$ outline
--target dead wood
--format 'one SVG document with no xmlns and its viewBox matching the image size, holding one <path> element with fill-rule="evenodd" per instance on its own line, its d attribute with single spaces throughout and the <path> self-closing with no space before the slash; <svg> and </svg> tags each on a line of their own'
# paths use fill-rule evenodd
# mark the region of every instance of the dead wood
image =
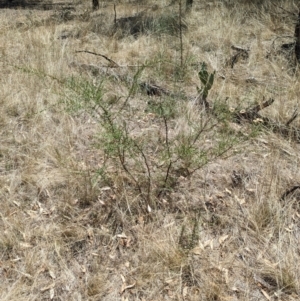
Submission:
<svg viewBox="0 0 300 301">
<path fill-rule="evenodd" d="M 246 49 L 241 47 L 232 45 L 231 48 L 237 52 L 228 60 L 227 65 L 229 65 L 232 69 L 236 63 L 241 59 L 245 60 L 249 58 L 249 50 Z"/>
<path fill-rule="evenodd" d="M 291 123 L 298 117 L 297 111 L 295 111 L 290 119 L 285 124 L 281 124 L 278 122 L 273 121 L 269 118 L 261 116 L 258 112 L 274 103 L 274 99 L 269 99 L 260 104 L 246 110 L 241 110 L 243 111 L 233 113 L 233 119 L 236 123 L 240 123 L 242 120 L 246 121 L 250 123 L 256 123 L 260 122 L 264 127 L 272 131 L 272 132 L 280 134 L 282 137 L 294 140 L 295 142 L 300 143 L 300 129 L 296 127 L 290 127 Z"/>
<path fill-rule="evenodd" d="M 264 100 L 261 104 L 256 105 L 245 110 L 241 110 L 239 111 L 235 110 L 231 113 L 231 117 L 232 121 L 239 124 L 242 122 L 247 122 L 253 124 L 260 123 L 267 129 L 275 133 L 279 134 L 286 139 L 291 139 L 296 142 L 300 144 L 300 129 L 296 127 L 292 127 L 291 124 L 298 116 L 297 112 L 295 111 L 290 119 L 285 124 L 281 124 L 259 114 L 260 111 L 274 103 L 275 99 Z M 207 100 L 204 100 L 200 95 L 195 98 L 197 104 L 204 106 L 206 112 L 218 118 L 218 113 L 214 106 L 210 104 Z M 228 107 L 228 112 L 232 111 Z"/>
<path fill-rule="evenodd" d="M 75 67 L 82 71 L 86 71 L 90 72 L 94 75 L 102 74 L 106 76 L 110 76 L 118 80 L 125 81 L 128 83 L 132 84 L 134 80 L 128 75 L 126 70 L 118 71 L 111 69 L 117 68 L 124 67 L 122 68 L 131 67 L 141 67 L 137 65 L 121 66 L 113 60 L 102 54 L 97 53 L 86 50 L 79 50 L 75 53 L 87 53 L 99 56 L 105 58 L 111 64 L 108 66 L 97 66 L 88 64 L 84 64 L 73 62 L 68 65 L 71 67 Z M 171 96 L 177 96 L 175 94 L 168 90 L 160 86 L 153 83 L 144 82 L 137 83 L 141 89 L 145 93 L 150 96 L 160 96 L 164 95 Z"/>
<path fill-rule="evenodd" d="M 110 77 L 115 80 L 119 82 L 123 82 L 127 84 L 132 84 L 134 81 L 133 77 L 130 76 L 126 67 L 140 67 L 138 66 L 121 66 L 116 63 L 118 65 L 110 66 L 98 66 L 90 64 L 86 64 L 75 62 L 71 62 L 68 67 L 77 68 L 81 72 L 90 72 L 94 76 L 102 75 Z M 162 95 L 173 97 L 182 97 L 182 95 L 176 94 L 163 87 L 156 84 L 142 81 L 137 83 L 140 88 L 141 92 L 145 93 L 149 96 L 164 96 Z M 110 62 L 110 59 L 102 55 L 99 55 L 109 60 Z M 80 52 L 85 52 L 84 50 Z"/>
<path fill-rule="evenodd" d="M 300 189 L 300 186 L 298 185 L 296 185 L 291 188 L 285 191 L 282 195 L 280 199 L 280 201 L 284 201 L 287 197 L 294 193 L 299 187 Z"/>
<path fill-rule="evenodd" d="M 170 96 L 171 94 L 171 92 L 164 88 L 155 84 L 148 83 L 144 82 L 143 82 L 139 84 L 140 88 L 150 96 L 159 96 L 166 95 Z"/>
<path fill-rule="evenodd" d="M 300 144 L 300 129 L 296 127 L 291 126 L 292 122 L 299 116 L 296 110 L 289 120 L 285 124 L 281 124 L 259 114 L 260 111 L 273 104 L 275 100 L 271 98 L 263 101 L 261 104 L 258 104 L 245 110 L 234 110 L 231 114 L 232 121 L 236 123 L 240 123 L 243 121 L 251 123 L 261 123 L 266 128 L 272 131 L 272 132 L 280 134 L 282 137 L 293 140 Z M 104 55 L 95 53 L 90 51 L 84 50 L 75 52 L 83 52 L 104 57 L 110 64 L 110 66 L 100 67 L 93 65 L 82 64 L 74 62 L 69 65 L 71 67 L 76 67 L 82 71 L 88 71 L 96 75 L 102 74 L 104 76 L 110 76 L 115 80 L 125 82 L 132 85 L 135 81 L 133 77 L 129 76 L 127 68 L 120 68 L 121 66 Z M 180 99 L 185 99 L 184 95 L 180 94 L 175 94 L 160 86 L 149 82 L 137 82 L 136 84 L 140 87 L 141 91 L 145 93 L 149 96 L 162 96 L 164 95 Z M 196 104 L 204 107 L 206 112 L 217 118 L 219 114 L 212 104 L 200 93 L 196 97 L 190 98 Z M 232 112 L 231 111 L 228 107 L 228 112 Z"/>
<path fill-rule="evenodd" d="M 116 27 L 117 19 L 117 14 L 116 10 L 116 6 L 114 3 L 114 24 Z"/>
<path fill-rule="evenodd" d="M 296 23 L 294 36 L 295 38 L 295 52 L 296 58 L 298 63 L 300 63 L 300 11 L 297 18 L 297 22 Z"/>
<path fill-rule="evenodd" d="M 274 101 L 274 99 L 270 99 L 265 101 L 261 104 L 255 105 L 255 106 L 246 110 L 244 110 L 237 112 L 234 113 L 233 118 L 238 122 L 240 122 L 242 119 L 247 120 L 251 122 L 253 122 L 254 119 L 259 118 L 263 118 L 257 113 L 261 110 L 271 105 Z"/>
</svg>

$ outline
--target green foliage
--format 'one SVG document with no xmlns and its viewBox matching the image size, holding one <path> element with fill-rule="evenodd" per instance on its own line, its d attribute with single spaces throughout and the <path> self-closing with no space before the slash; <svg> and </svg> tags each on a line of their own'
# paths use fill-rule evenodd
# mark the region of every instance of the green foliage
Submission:
<svg viewBox="0 0 300 301">
<path fill-rule="evenodd" d="M 226 122 L 232 119 L 232 113 L 229 108 L 227 103 L 222 99 L 218 99 L 217 101 L 216 99 L 213 105 L 213 110 L 215 115 L 219 121 L 227 123 Z"/>
<path fill-rule="evenodd" d="M 150 27 L 153 32 L 159 35 L 163 34 L 174 35 L 178 35 L 180 30 L 180 24 L 178 18 L 178 14 L 176 13 L 164 13 L 153 19 Z M 181 26 L 182 30 L 186 30 L 187 29 L 187 25 L 183 22 L 181 22 Z"/>
<path fill-rule="evenodd" d="M 200 214 L 196 214 L 196 215 L 193 219 L 188 221 L 182 225 L 181 230 L 181 232 L 179 238 L 179 246 L 186 251 L 189 251 L 198 245 L 199 239 L 199 234 L 200 230 L 201 220 Z"/>
<path fill-rule="evenodd" d="M 202 84 L 201 88 L 197 87 L 198 92 L 202 94 L 204 100 L 206 100 L 208 95 L 209 90 L 211 89 L 214 82 L 215 71 L 212 73 L 208 73 L 207 68 L 207 64 L 204 62 L 202 62 L 201 69 L 198 74 L 200 80 Z"/>
<path fill-rule="evenodd" d="M 64 95 L 64 101 L 65 107 L 69 112 L 74 113 L 81 112 L 82 110 L 86 110 L 90 112 L 95 110 L 95 109 L 102 101 L 104 93 L 103 86 L 103 82 L 101 82 L 96 85 L 91 84 L 90 82 L 84 79 L 80 79 L 72 77 L 66 81 L 65 85 L 70 94 Z"/>
<path fill-rule="evenodd" d="M 142 202 L 142 210 L 147 210 L 147 206 L 156 207 L 157 199 L 164 195 L 174 188 L 180 176 L 191 177 L 195 171 L 212 161 L 226 154 L 237 142 L 233 134 L 223 129 L 225 121 L 209 118 L 205 112 L 191 116 L 189 110 L 183 109 L 185 105 L 170 96 L 161 98 L 157 101 L 149 100 L 147 110 L 155 114 L 158 127 L 157 135 L 150 132 L 142 135 L 133 133 L 135 116 L 129 108 L 130 104 L 129 100 L 135 94 L 142 68 L 135 75 L 132 82 L 128 88 L 128 94 L 123 102 L 107 100 L 103 83 L 93 84 L 83 79 L 73 78 L 65 82 L 69 92 L 65 98 L 64 103 L 67 110 L 72 114 L 80 112 L 91 115 L 99 125 L 99 133 L 96 138 L 97 142 L 93 145 L 100 149 L 104 155 L 105 166 L 100 170 L 94 172 L 93 179 L 94 184 L 97 176 L 101 177 L 106 183 L 113 179 L 113 174 L 108 174 L 106 166 L 114 166 L 114 170 L 120 170 L 119 174 L 126 174 L 130 185 L 125 188 L 135 188 L 131 191 L 137 193 Z M 202 92 L 207 94 L 213 83 L 213 74 L 208 74 L 205 64 L 198 76 L 203 84 Z M 184 130 L 180 130 L 174 135 L 170 135 L 170 131 L 174 128 L 179 113 L 188 127 Z M 116 97 L 119 101 L 122 97 Z"/>
<path fill-rule="evenodd" d="M 177 114 L 176 105 L 174 99 L 170 98 L 168 98 L 158 102 L 151 100 L 148 103 L 148 105 L 146 111 L 146 112 L 150 112 L 153 113 L 162 118 L 173 119 L 175 118 Z"/>
</svg>

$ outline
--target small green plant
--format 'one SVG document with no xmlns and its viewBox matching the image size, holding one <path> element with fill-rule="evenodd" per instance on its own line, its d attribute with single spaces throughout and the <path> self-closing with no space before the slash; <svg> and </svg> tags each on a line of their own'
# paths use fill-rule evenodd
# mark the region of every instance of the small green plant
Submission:
<svg viewBox="0 0 300 301">
<path fill-rule="evenodd" d="M 183 19 L 182 21 L 181 19 L 181 25 L 178 18 L 178 16 L 176 13 L 163 13 L 165 14 L 160 14 L 155 18 L 153 19 L 151 24 L 153 28 L 149 28 L 157 35 L 161 35 L 166 34 L 173 36 L 178 36 L 179 33 L 181 29 L 181 31 L 185 31 L 187 30 L 187 26 Z"/>
<path fill-rule="evenodd" d="M 103 81 L 98 84 L 92 84 L 87 80 L 71 78 L 66 84 L 70 92 L 64 102 L 66 108 L 71 114 L 84 112 L 86 114 L 90 114 L 99 125 L 99 133 L 95 140 L 94 146 L 98 148 L 103 154 L 105 175 L 101 172 L 90 174 L 94 186 L 97 176 L 102 177 L 103 182 L 113 181 L 114 177 L 116 181 L 121 181 L 119 187 L 129 190 L 133 197 L 138 199 L 139 209 L 145 212 L 149 211 L 149 207 L 155 209 L 160 198 L 167 195 L 175 188 L 179 177 L 190 177 L 198 170 L 213 160 L 219 158 L 229 151 L 237 141 L 233 134 L 224 133 L 223 121 L 209 116 L 203 112 L 195 115 L 185 104 L 170 96 L 163 96 L 157 100 L 150 100 L 147 109 L 156 115 L 157 135 L 150 130 L 143 134 L 136 131 L 134 113 L 130 108 L 131 99 L 137 92 L 139 77 L 145 66 L 141 66 L 127 86 L 128 90 L 127 96 L 117 96 L 118 101 L 111 101 L 105 97 L 105 82 Z M 214 75 L 207 72 L 205 63 L 203 63 L 199 76 L 202 84 L 201 92 L 205 98 L 213 85 Z M 180 117 L 186 125 L 183 129 L 176 130 L 176 119 Z M 114 170 L 115 174 L 108 174 L 108 170 Z"/>
<path fill-rule="evenodd" d="M 192 249 L 197 246 L 199 240 L 200 222 L 200 213 L 196 213 L 195 217 L 191 220 L 189 221 L 188 226 L 185 224 L 181 225 L 181 230 L 179 238 L 179 246 L 184 250 L 190 251 Z"/>
<path fill-rule="evenodd" d="M 207 64 L 204 62 L 202 62 L 201 69 L 198 74 L 200 80 L 202 84 L 201 88 L 197 87 L 198 93 L 200 93 L 205 101 L 206 101 L 208 94 L 209 90 L 212 88 L 214 81 L 215 71 L 212 73 L 208 73 L 207 68 Z"/>
</svg>

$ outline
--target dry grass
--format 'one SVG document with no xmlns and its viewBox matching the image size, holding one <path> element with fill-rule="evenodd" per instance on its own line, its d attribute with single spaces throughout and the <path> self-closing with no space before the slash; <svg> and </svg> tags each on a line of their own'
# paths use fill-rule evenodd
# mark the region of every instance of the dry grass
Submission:
<svg viewBox="0 0 300 301">
<path fill-rule="evenodd" d="M 281 195 L 290 187 L 299 183 L 299 144 L 262 128 L 245 124 L 233 124 L 228 118 L 224 104 L 242 109 L 271 97 L 277 101 L 261 113 L 281 123 L 286 122 L 298 106 L 299 75 L 289 54 L 280 54 L 280 44 L 293 41 L 294 19 L 284 11 L 268 2 L 261 8 L 248 3 L 232 4 L 224 2 L 196 3 L 192 12 L 184 17 L 183 46 L 183 66 L 180 65 L 180 45 L 176 20 L 179 6 L 153 0 L 149 3 L 117 4 L 117 19 L 140 14 L 138 31 L 134 36 L 114 24 L 113 5 L 102 1 L 99 11 L 89 12 L 89 3 L 76 5 L 76 11 L 53 10 L 5 9 L 0 10 L 0 61 L 2 74 L 0 84 L 0 300 L 221 300 L 299 300 L 300 289 L 299 252 L 299 196 L 297 192 L 284 201 L 280 201 Z M 201 86 L 197 74 L 202 61 L 207 62 L 209 72 L 216 70 L 215 81 L 208 98 L 215 103 L 222 120 L 210 116 L 189 99 L 196 94 L 196 86 Z M 156 83 L 172 91 L 172 96 L 148 96 L 138 87 L 140 82 Z M 249 49 L 249 58 L 240 59 L 231 69 L 229 62 L 234 53 L 232 45 Z M 75 50 L 87 50 L 105 55 L 124 67 L 116 68 L 102 68 L 109 63 L 104 58 Z M 281 1 L 286 10 L 295 11 L 290 1 Z"/>
</svg>

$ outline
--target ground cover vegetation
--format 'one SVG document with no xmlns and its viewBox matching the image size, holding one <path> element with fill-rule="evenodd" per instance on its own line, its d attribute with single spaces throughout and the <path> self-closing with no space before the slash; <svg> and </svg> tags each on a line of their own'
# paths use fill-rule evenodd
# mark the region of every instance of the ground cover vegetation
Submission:
<svg viewBox="0 0 300 301">
<path fill-rule="evenodd" d="M 0 84 L 0 300 L 215 300 L 299 300 L 300 288 L 299 249 L 300 225 L 299 122 L 297 113 L 300 89 L 298 64 L 300 39 L 299 7 L 292 1 L 154 1 L 47 1 L 13 1 L 1 2 L 0 19 L 0 61 L 2 74 Z"/>
</svg>

